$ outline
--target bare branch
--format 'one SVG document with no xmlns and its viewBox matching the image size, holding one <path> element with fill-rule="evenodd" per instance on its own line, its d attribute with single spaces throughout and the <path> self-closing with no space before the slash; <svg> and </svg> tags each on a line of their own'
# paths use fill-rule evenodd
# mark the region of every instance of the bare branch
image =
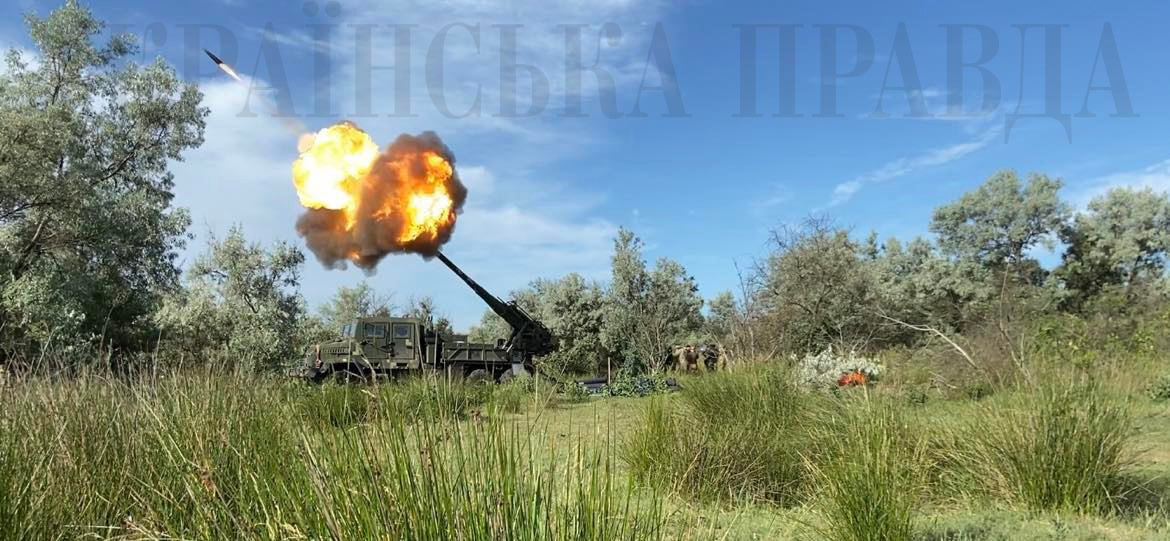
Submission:
<svg viewBox="0 0 1170 541">
<path fill-rule="evenodd" d="M 974 369 L 980 372 L 985 372 L 962 347 L 944 333 L 936 328 L 926 325 L 917 325 L 905 322 L 887 315 L 877 310 L 875 314 L 882 318 L 910 329 L 920 332 L 926 332 L 934 335 L 940 338 L 946 342 L 953 348 L 965 359 L 966 363 Z"/>
</svg>

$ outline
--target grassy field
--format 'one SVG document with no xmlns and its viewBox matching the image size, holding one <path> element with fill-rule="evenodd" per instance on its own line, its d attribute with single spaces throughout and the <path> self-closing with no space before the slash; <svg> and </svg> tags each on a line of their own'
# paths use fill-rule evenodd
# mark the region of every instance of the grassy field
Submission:
<svg viewBox="0 0 1170 541">
<path fill-rule="evenodd" d="M 375 387 L 309 386 L 287 381 L 199 374 L 129 382 L 93 376 L 8 382 L 0 402 L 0 538 L 263 539 L 373 538 L 398 539 L 1164 539 L 1170 536 L 1170 409 L 1125 384 L 1082 377 L 999 390 L 984 398 L 917 396 L 889 384 L 830 393 L 796 388 L 784 370 L 764 367 L 685 380 L 682 392 L 642 398 L 609 397 L 578 401 L 556 396 L 549 387 L 522 383 L 501 387 L 473 387 L 421 380 Z"/>
</svg>

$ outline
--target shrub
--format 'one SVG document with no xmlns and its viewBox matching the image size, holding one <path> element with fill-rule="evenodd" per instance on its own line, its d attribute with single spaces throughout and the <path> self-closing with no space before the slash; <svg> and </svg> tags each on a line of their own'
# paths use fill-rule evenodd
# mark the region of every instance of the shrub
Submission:
<svg viewBox="0 0 1170 541">
<path fill-rule="evenodd" d="M 664 375 L 660 373 L 634 373 L 620 369 L 606 387 L 605 394 L 609 396 L 643 397 L 658 393 L 666 392 L 669 388 Z"/>
<path fill-rule="evenodd" d="M 843 376 L 859 374 L 868 382 L 873 382 L 879 379 L 883 370 L 881 366 L 872 359 L 860 356 L 852 351 L 844 355 L 833 352 L 832 348 L 828 348 L 818 354 L 807 354 L 797 362 L 796 379 L 800 384 L 813 388 L 835 388 Z"/>
<path fill-rule="evenodd" d="M 1115 509 L 1122 489 L 1120 483 L 1130 464 L 1128 449 L 1132 439 L 1131 418 L 1126 407 L 1111 400 L 1095 384 L 1077 383 L 1046 384 L 1016 401 L 985 409 L 969 425 L 961 447 L 968 447 L 958 462 L 972 469 L 972 478 L 980 480 L 984 489 L 993 497 L 1017 501 L 1034 510 L 1057 510 L 1081 513 L 1102 513 Z"/>
<path fill-rule="evenodd" d="M 911 388 L 906 392 L 905 397 L 907 403 L 913 406 L 922 406 L 926 404 L 928 400 L 928 396 L 927 392 L 919 388 Z"/>
<path fill-rule="evenodd" d="M 769 366 L 740 372 L 712 374 L 689 382 L 677 399 L 662 399 L 654 402 L 644 411 L 641 424 L 631 431 L 622 448 L 622 456 L 637 480 L 653 486 L 668 488 L 690 499 L 701 501 L 761 500 L 787 505 L 795 502 L 805 475 L 799 451 L 804 444 L 805 431 L 801 427 L 806 397 L 799 396 L 785 371 Z"/>
<path fill-rule="evenodd" d="M 822 503 L 821 514 L 826 527 L 821 533 L 828 539 L 847 541 L 876 540 L 893 541 L 910 539 L 913 531 L 912 522 L 916 501 L 924 485 L 922 441 L 912 436 L 902 418 L 893 407 L 866 400 L 859 404 L 854 400 L 844 399 L 823 414 L 824 423 L 816 429 L 816 438 L 823 443 L 814 454 L 806 455 L 805 459 L 812 476 L 812 486 Z"/>
<path fill-rule="evenodd" d="M 589 400 L 590 394 L 587 388 L 583 385 L 573 382 L 568 382 L 560 385 L 560 394 L 559 399 L 566 403 L 572 404 L 585 402 Z"/>
<path fill-rule="evenodd" d="M 531 408 L 544 409 L 555 397 L 555 387 L 546 381 L 539 381 L 533 377 L 525 375 L 517 377 L 506 383 L 495 386 L 492 390 L 491 402 L 497 411 L 505 413 L 517 413 Z"/>
<path fill-rule="evenodd" d="M 1151 400 L 1158 402 L 1162 402 L 1170 400 L 1170 374 L 1166 374 L 1157 379 L 1147 390 L 1147 394 Z"/>
</svg>

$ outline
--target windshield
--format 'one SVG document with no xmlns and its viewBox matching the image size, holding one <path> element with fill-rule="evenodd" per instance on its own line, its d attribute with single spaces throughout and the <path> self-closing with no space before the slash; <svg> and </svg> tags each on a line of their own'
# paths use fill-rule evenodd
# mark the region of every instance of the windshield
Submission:
<svg viewBox="0 0 1170 541">
<path fill-rule="evenodd" d="M 341 331 L 341 337 L 355 337 L 355 325 L 351 323 L 350 324 L 346 324 L 342 326 Z"/>
</svg>

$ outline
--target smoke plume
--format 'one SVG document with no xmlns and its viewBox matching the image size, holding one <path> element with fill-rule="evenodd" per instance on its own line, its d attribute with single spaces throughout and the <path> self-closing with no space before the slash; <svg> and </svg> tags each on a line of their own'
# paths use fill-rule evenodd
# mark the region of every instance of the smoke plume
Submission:
<svg viewBox="0 0 1170 541">
<path fill-rule="evenodd" d="M 366 168 L 361 153 L 363 145 L 371 144 L 354 138 L 368 136 L 353 124 L 342 123 L 323 130 L 314 136 L 294 166 L 294 181 L 303 205 L 309 208 L 297 219 L 296 228 L 316 257 L 328 268 L 345 268 L 347 260 L 370 272 L 390 253 L 415 253 L 431 257 L 452 237 L 457 217 L 467 197 L 467 191 L 454 168 L 455 156 L 434 132 L 425 132 L 417 136 L 402 134 Z"/>
</svg>

